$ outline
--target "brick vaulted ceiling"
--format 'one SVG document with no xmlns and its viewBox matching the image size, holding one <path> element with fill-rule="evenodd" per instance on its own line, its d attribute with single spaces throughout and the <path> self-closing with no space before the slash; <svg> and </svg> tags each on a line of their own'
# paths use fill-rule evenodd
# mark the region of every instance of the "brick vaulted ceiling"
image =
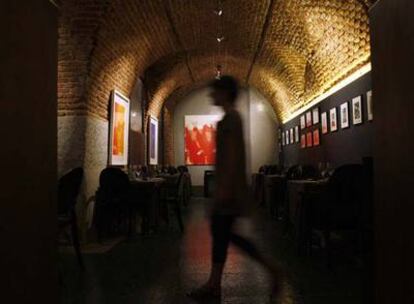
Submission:
<svg viewBox="0 0 414 304">
<path fill-rule="evenodd" d="M 149 113 L 158 117 L 165 100 L 182 96 L 214 77 L 216 65 L 221 65 L 223 73 L 233 75 L 243 83 L 257 88 L 271 103 L 280 119 L 284 119 L 291 113 L 308 103 L 351 73 L 370 61 L 368 10 L 374 0 L 146 0 L 63 0 L 60 5 L 61 13 L 59 28 L 59 115 L 92 115 L 106 119 L 109 93 L 114 87 L 129 96 L 137 77 L 143 77 L 149 91 Z M 213 12 L 219 7 L 224 11 L 221 16 Z M 218 44 L 217 36 L 225 39 Z"/>
</svg>

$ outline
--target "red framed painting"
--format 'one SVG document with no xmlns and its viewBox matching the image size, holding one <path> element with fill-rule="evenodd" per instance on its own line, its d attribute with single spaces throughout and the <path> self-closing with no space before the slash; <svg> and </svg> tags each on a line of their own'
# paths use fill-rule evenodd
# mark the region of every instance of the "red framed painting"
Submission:
<svg viewBox="0 0 414 304">
<path fill-rule="evenodd" d="M 306 146 L 308 147 L 312 147 L 313 145 L 313 136 L 312 132 L 308 132 L 306 135 Z"/>
<path fill-rule="evenodd" d="M 320 144 L 320 134 L 319 129 L 315 129 L 313 132 L 313 146 L 319 146 Z"/>
<path fill-rule="evenodd" d="M 215 141 L 216 135 L 216 129 L 217 123 L 220 118 L 220 115 L 187 115 L 185 118 L 184 136 L 185 148 L 185 165 L 215 165 L 216 149 L 216 145 Z"/>
</svg>

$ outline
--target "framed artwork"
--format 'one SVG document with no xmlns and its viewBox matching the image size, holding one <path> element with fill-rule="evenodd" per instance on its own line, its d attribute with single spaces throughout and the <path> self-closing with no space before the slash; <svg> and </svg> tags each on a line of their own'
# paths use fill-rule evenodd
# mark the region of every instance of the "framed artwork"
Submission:
<svg viewBox="0 0 414 304">
<path fill-rule="evenodd" d="M 319 108 L 315 108 L 312 110 L 313 122 L 314 125 L 319 123 Z"/>
<path fill-rule="evenodd" d="M 299 136 L 299 126 L 296 126 L 295 129 L 295 142 L 298 143 L 300 139 Z"/>
<path fill-rule="evenodd" d="M 158 163 L 158 120 L 150 115 L 149 122 L 149 128 L 148 126 L 149 133 L 148 142 L 148 146 L 149 164 L 152 165 L 157 165 Z"/>
<path fill-rule="evenodd" d="M 310 111 L 306 113 L 306 127 L 308 127 L 312 126 L 312 114 Z"/>
<path fill-rule="evenodd" d="M 327 116 L 327 112 L 323 112 L 321 115 L 321 120 L 322 134 L 327 134 L 328 132 L 328 125 Z"/>
<path fill-rule="evenodd" d="M 215 138 L 217 123 L 220 119 L 219 115 L 185 115 L 184 137 L 185 147 L 185 165 L 215 165 L 216 147 Z"/>
<path fill-rule="evenodd" d="M 286 133 L 282 132 L 282 146 L 285 146 L 285 134 Z"/>
<path fill-rule="evenodd" d="M 292 127 L 290 130 L 290 142 L 292 145 L 295 141 L 294 140 L 294 130 Z"/>
<path fill-rule="evenodd" d="M 319 146 L 320 144 L 320 136 L 319 129 L 315 129 L 313 132 L 313 145 L 315 146 Z"/>
<path fill-rule="evenodd" d="M 361 124 L 362 122 L 362 101 L 361 96 L 359 96 L 352 99 L 352 110 L 353 124 L 356 125 Z"/>
<path fill-rule="evenodd" d="M 301 129 L 305 129 L 306 128 L 305 119 L 305 115 L 302 115 L 300 118 L 300 127 Z"/>
<path fill-rule="evenodd" d="M 290 143 L 290 142 L 289 138 L 290 140 L 289 135 L 289 130 L 286 130 L 285 133 L 286 146 L 287 145 L 291 144 Z"/>
<path fill-rule="evenodd" d="M 338 126 L 337 125 L 337 113 L 336 108 L 332 108 L 330 111 L 330 131 L 333 132 L 337 131 Z"/>
<path fill-rule="evenodd" d="M 110 122 L 109 147 L 109 155 L 108 159 L 109 165 L 122 166 L 128 164 L 128 152 L 129 118 L 129 114 L 130 104 L 129 99 L 114 89 L 111 94 Z"/>
<path fill-rule="evenodd" d="M 349 126 L 349 115 L 348 102 L 344 102 L 346 103 L 341 104 L 340 108 L 341 118 L 341 127 L 342 129 L 350 127 Z"/>
<path fill-rule="evenodd" d="M 306 148 L 306 136 L 307 135 L 303 134 L 301 136 L 301 148 Z"/>
<path fill-rule="evenodd" d="M 367 113 L 368 121 L 372 121 L 373 119 L 373 112 L 372 95 L 372 91 L 368 91 L 367 94 Z"/>
<path fill-rule="evenodd" d="M 306 135 L 306 146 L 308 147 L 312 147 L 313 143 L 312 132 L 308 132 Z"/>
</svg>

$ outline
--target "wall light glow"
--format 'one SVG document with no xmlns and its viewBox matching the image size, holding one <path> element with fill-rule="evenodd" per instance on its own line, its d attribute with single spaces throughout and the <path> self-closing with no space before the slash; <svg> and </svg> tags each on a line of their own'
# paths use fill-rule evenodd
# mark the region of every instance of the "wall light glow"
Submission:
<svg viewBox="0 0 414 304">
<path fill-rule="evenodd" d="M 314 100 L 287 116 L 282 122 L 284 124 L 308 110 L 313 107 L 319 103 L 323 100 L 337 92 L 351 83 L 360 78 L 366 74 L 371 71 L 371 63 L 369 63 L 364 66 L 340 82 L 324 93 L 315 98 Z"/>
</svg>

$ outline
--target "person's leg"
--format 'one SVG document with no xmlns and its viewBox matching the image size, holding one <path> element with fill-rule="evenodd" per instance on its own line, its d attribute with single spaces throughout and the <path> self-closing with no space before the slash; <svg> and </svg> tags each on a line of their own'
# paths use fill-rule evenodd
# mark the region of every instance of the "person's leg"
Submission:
<svg viewBox="0 0 414 304">
<path fill-rule="evenodd" d="M 211 218 L 211 227 L 212 243 L 212 263 L 210 275 L 208 281 L 200 288 L 190 293 L 189 295 L 195 298 L 217 297 L 220 296 L 221 288 L 221 282 L 224 266 L 227 256 L 227 251 L 230 240 L 231 229 L 235 218 L 231 216 L 213 215 Z"/>
<path fill-rule="evenodd" d="M 227 258 L 228 245 L 229 245 L 232 226 L 234 221 L 234 217 L 230 216 L 218 215 L 213 215 L 211 219 L 211 231 L 213 243 L 212 246 L 212 266 L 211 270 L 210 277 L 207 284 L 210 288 L 215 289 L 220 289 L 221 285 L 221 280 L 225 262 Z"/>
</svg>

